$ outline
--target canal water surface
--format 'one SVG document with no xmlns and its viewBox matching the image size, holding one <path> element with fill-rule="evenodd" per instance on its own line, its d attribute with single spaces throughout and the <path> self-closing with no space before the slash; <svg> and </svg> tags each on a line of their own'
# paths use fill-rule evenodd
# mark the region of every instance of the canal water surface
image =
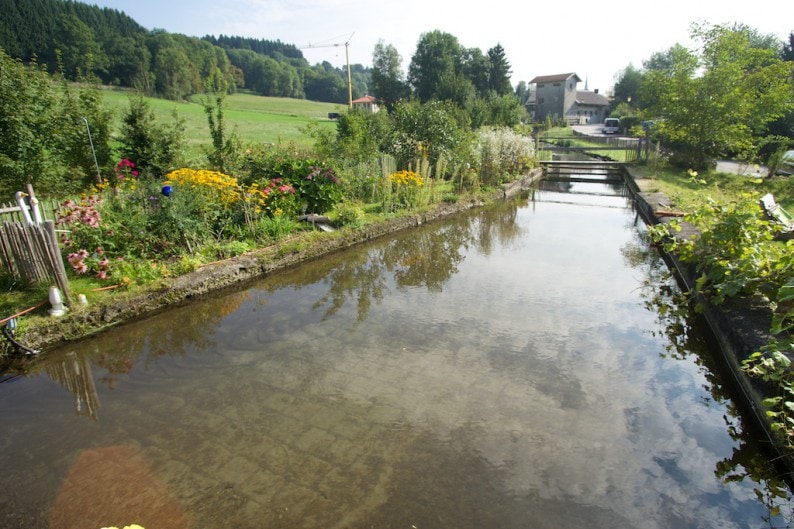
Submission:
<svg viewBox="0 0 794 529">
<path fill-rule="evenodd" d="M 280 273 L 245 288 L 208 297 L 55 351 L 0 384 L 0 528 L 96 529 L 137 523 L 148 529 L 346 528 L 459 529 L 519 528 L 658 529 L 763 527 L 767 509 L 756 497 L 757 482 L 725 477 L 742 474 L 741 454 L 759 457 L 716 376 L 693 344 L 706 344 L 694 326 L 674 336 L 654 303 L 664 265 L 644 241 L 642 225 L 621 189 L 612 185 L 550 183 L 526 197 L 387 238 Z"/>
</svg>

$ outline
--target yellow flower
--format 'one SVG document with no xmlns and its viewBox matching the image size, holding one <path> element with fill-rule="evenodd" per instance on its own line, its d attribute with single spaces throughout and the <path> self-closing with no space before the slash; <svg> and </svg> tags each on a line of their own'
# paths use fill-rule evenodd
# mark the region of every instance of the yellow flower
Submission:
<svg viewBox="0 0 794 529">
<path fill-rule="evenodd" d="M 237 202 L 240 198 L 240 187 L 236 178 L 219 172 L 206 170 L 196 170 L 187 168 L 183 168 L 171 172 L 166 175 L 166 184 L 174 184 L 188 186 L 198 192 L 206 193 L 207 196 L 215 198 L 224 205 L 228 206 Z"/>
<path fill-rule="evenodd" d="M 389 178 L 392 182 L 398 185 L 421 187 L 424 183 L 423 179 L 420 175 L 413 171 L 407 171 L 403 170 L 390 174 Z"/>
</svg>

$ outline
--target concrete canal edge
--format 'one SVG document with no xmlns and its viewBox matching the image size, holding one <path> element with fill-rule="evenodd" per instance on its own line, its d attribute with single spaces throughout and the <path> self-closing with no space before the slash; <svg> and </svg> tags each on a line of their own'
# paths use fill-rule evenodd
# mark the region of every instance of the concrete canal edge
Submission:
<svg viewBox="0 0 794 529">
<path fill-rule="evenodd" d="M 785 480 L 790 483 L 794 474 L 794 459 L 790 450 L 786 448 L 772 430 L 763 403 L 765 396 L 773 395 L 775 390 L 757 379 L 749 377 L 742 369 L 742 361 L 774 338 L 770 331 L 772 315 L 770 307 L 760 299 L 732 299 L 717 307 L 704 301 L 703 316 L 719 346 L 720 358 L 714 359 L 720 362 L 724 374 L 731 379 L 724 381 L 732 386 L 736 395 L 742 401 L 737 403 L 742 414 L 752 421 L 751 429 L 764 437 L 763 442 L 769 446 L 777 461 L 786 472 Z M 670 201 L 664 194 L 648 190 L 647 180 L 633 173 L 629 167 L 627 171 L 627 181 L 638 213 L 647 225 L 668 223 L 678 216 L 669 207 Z M 679 260 L 675 254 L 663 251 L 665 260 L 676 276 L 682 287 L 689 291 L 693 290 L 697 277 L 693 269 Z M 675 235 L 684 240 L 698 232 L 694 227 L 682 222 L 682 231 Z"/>
</svg>

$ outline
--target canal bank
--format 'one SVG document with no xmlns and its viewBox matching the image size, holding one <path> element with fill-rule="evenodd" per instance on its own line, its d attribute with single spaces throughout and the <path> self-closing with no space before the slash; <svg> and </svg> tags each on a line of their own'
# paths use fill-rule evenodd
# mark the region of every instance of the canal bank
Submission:
<svg viewBox="0 0 794 529">
<path fill-rule="evenodd" d="M 17 335 L 18 340 L 27 347 L 42 352 L 69 342 L 83 339 L 118 325 L 155 314 L 168 308 L 180 305 L 207 294 L 260 279 L 266 276 L 374 239 L 443 219 L 484 205 L 491 202 L 513 198 L 542 178 L 542 170 L 538 168 L 517 181 L 506 184 L 486 196 L 438 205 L 424 212 L 402 216 L 358 229 L 344 229 L 309 239 L 298 237 L 281 242 L 266 248 L 205 265 L 192 272 L 162 281 L 157 286 L 129 294 L 120 292 L 98 304 L 89 299 L 87 306 L 76 306 L 64 316 L 55 318 L 35 318 L 26 323 L 25 330 Z"/>
<path fill-rule="evenodd" d="M 719 345 L 724 372 L 730 379 L 742 405 L 742 414 L 752 420 L 755 431 L 764 436 L 766 442 L 777 455 L 785 475 L 784 479 L 792 486 L 791 477 L 794 473 L 794 457 L 771 429 L 763 402 L 765 398 L 775 395 L 776 389 L 758 379 L 749 377 L 742 368 L 742 362 L 765 345 L 771 342 L 774 337 L 770 331 L 772 316 L 770 306 L 761 299 L 737 298 L 727 300 L 721 305 L 715 306 L 704 300 L 702 315 Z M 663 193 L 651 191 L 647 179 L 627 169 L 627 182 L 633 195 L 637 212 L 647 225 L 667 224 L 674 220 L 680 220 L 680 214 L 670 210 L 670 200 Z M 688 291 L 694 291 L 697 275 L 694 268 L 680 261 L 675 254 L 663 251 L 665 261 L 675 274 L 681 287 Z M 684 222 L 680 222 L 681 232 L 672 231 L 677 239 L 684 240 L 696 235 L 697 231 L 694 227 Z"/>
<path fill-rule="evenodd" d="M 745 431 L 723 377 L 712 376 L 713 343 L 704 325 L 691 326 L 680 344 L 652 298 L 662 284 L 677 292 L 657 251 L 649 243 L 625 185 L 556 182 L 502 203 L 496 202 L 318 258 L 250 284 L 209 295 L 47 352 L 27 376 L 3 387 L 5 499 L 0 525 L 26 528 L 84 525 L 166 527 L 158 515 L 187 521 L 178 528 L 338 527 L 353 528 L 409 526 L 464 529 L 537 527 L 650 528 L 756 527 L 767 511 L 754 494 L 756 480 L 733 481 L 746 468 L 735 454 L 769 456 Z M 153 498 L 143 513 L 134 511 L 139 498 Z M 66 523 L 73 512 L 81 523 Z"/>
</svg>

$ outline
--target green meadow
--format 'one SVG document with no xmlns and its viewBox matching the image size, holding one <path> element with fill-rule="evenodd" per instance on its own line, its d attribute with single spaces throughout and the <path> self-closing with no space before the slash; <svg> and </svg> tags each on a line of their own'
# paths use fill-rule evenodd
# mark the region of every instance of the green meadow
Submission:
<svg viewBox="0 0 794 529">
<path fill-rule="evenodd" d="M 233 131 L 247 144 L 263 143 L 284 144 L 293 144 L 304 147 L 312 146 L 313 140 L 304 132 L 309 123 L 316 122 L 322 127 L 335 128 L 335 122 L 328 119 L 328 112 L 342 112 L 346 105 L 286 98 L 266 97 L 245 93 L 238 93 L 227 96 L 224 114 L 228 124 L 228 131 Z M 154 98 L 146 98 L 158 124 L 172 120 L 174 110 L 185 123 L 184 135 L 189 148 L 190 159 L 201 153 L 202 148 L 211 144 L 209 128 L 201 96 L 195 96 L 189 100 L 179 102 Z M 129 106 L 130 91 L 109 89 L 102 92 L 106 107 L 112 111 L 114 116 L 114 134 L 120 130 L 123 115 Z"/>
</svg>

